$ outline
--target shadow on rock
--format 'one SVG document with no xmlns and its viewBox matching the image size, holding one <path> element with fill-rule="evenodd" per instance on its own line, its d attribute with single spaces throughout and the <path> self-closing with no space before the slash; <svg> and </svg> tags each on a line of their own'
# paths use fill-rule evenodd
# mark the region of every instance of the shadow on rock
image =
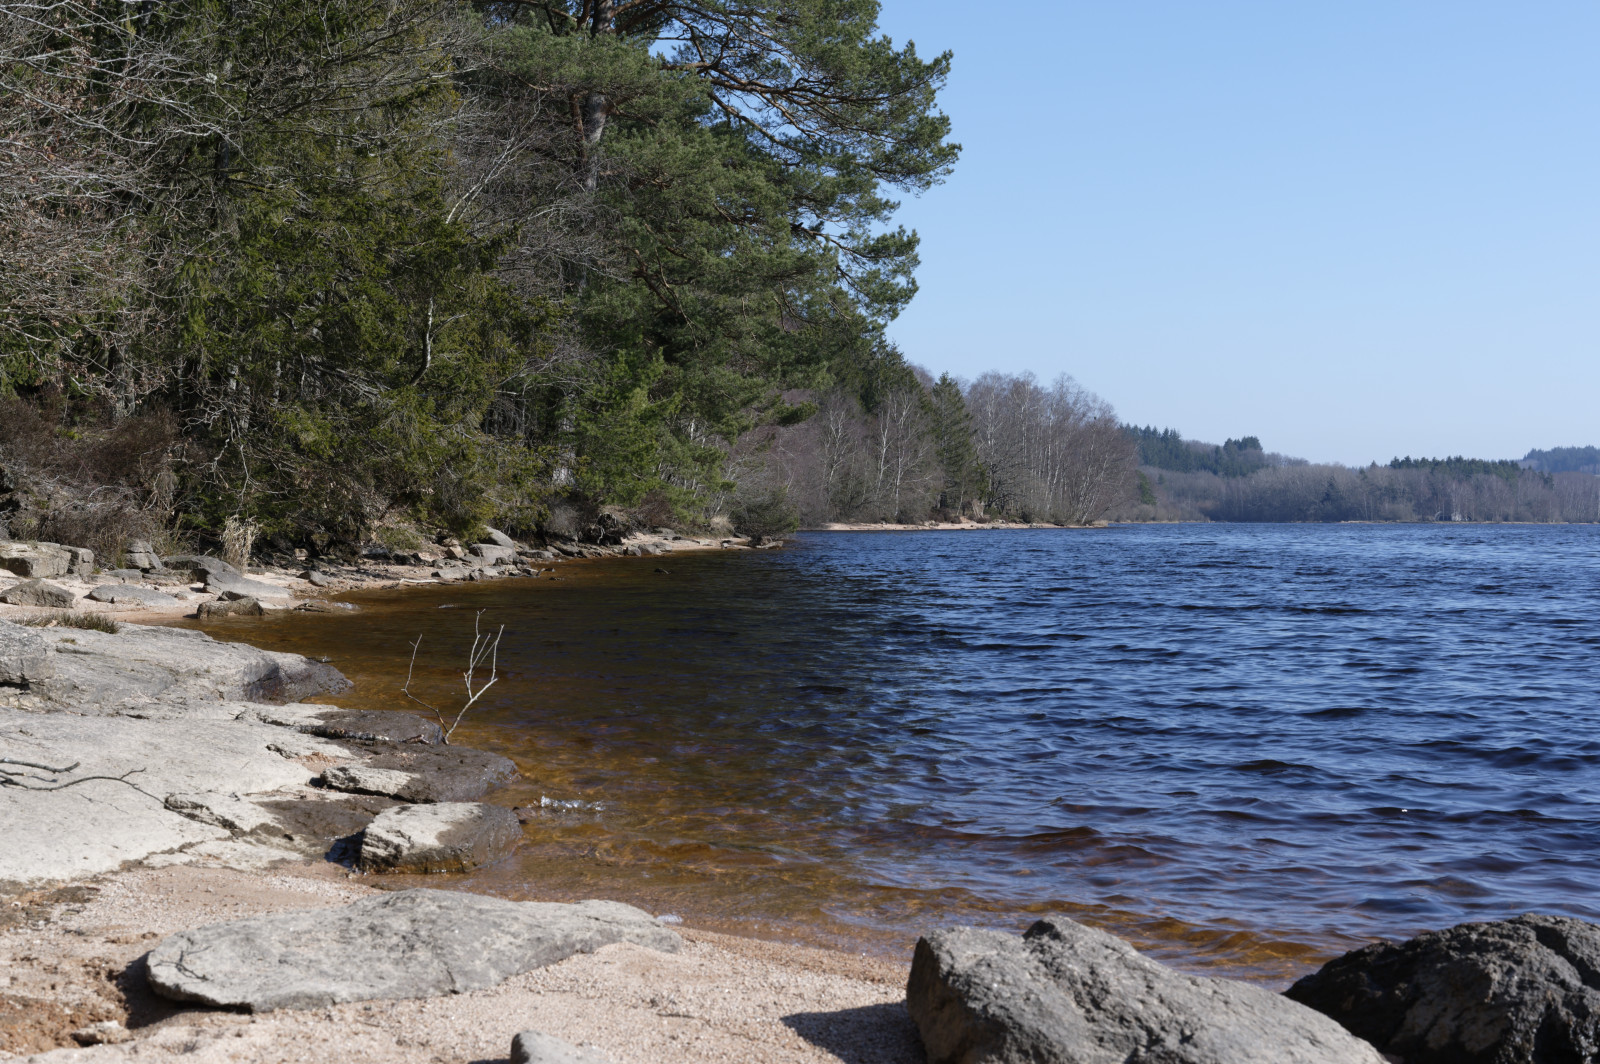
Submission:
<svg viewBox="0 0 1600 1064">
<path fill-rule="evenodd" d="M 832 1054 L 848 1064 L 924 1064 L 925 1056 L 915 1027 L 903 1003 L 893 1002 L 826 1012 L 793 1013 L 782 1018 L 783 1023 L 806 1041 Z"/>
</svg>

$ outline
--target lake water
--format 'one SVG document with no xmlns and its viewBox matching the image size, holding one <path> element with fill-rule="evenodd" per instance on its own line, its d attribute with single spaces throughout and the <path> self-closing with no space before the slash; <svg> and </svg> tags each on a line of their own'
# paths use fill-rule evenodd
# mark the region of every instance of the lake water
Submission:
<svg viewBox="0 0 1600 1064">
<path fill-rule="evenodd" d="M 423 634 L 418 675 L 430 701 L 452 700 L 475 612 L 506 631 L 498 682 L 457 737 L 514 756 L 527 777 L 499 800 L 541 806 L 516 859 L 465 880 L 475 888 L 516 897 L 616 897 L 708 927 L 871 950 L 906 951 L 920 929 L 956 921 L 1017 929 L 1055 910 L 1120 933 L 1170 962 L 1279 983 L 1362 941 L 1533 910 L 1600 920 L 1600 527 L 1500 526 L 1183 526 L 1068 530 L 807 534 L 785 549 L 564 564 L 558 578 L 364 594 L 360 616 L 306 615 L 211 626 L 218 636 L 329 656 L 359 684 L 341 703 L 397 707 L 411 639 Z"/>
</svg>

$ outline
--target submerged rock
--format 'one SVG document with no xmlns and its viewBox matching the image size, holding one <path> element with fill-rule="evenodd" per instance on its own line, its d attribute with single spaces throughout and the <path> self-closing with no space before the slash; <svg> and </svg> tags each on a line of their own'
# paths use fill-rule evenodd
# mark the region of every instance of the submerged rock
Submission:
<svg viewBox="0 0 1600 1064">
<path fill-rule="evenodd" d="M 479 801 L 492 789 L 516 779 L 518 775 L 515 763 L 504 757 L 489 752 L 454 746 L 406 745 L 370 746 L 363 744 L 362 748 L 374 754 L 358 774 L 327 770 L 320 779 L 325 786 L 364 793 L 385 794 L 410 802 L 425 803 Z"/>
<path fill-rule="evenodd" d="M 508 855 L 522 836 L 520 821 L 510 809 L 483 803 L 446 803 L 430 805 L 403 805 L 383 811 L 364 829 L 356 865 L 364 872 L 420 874 L 469 871 Z"/>
<path fill-rule="evenodd" d="M 196 617 L 203 620 L 235 616 L 257 617 L 265 615 L 266 609 L 257 599 L 249 597 L 203 603 L 197 609 Z"/>
<path fill-rule="evenodd" d="M 597 1053 L 584 1050 L 565 1041 L 535 1030 L 519 1032 L 513 1039 L 510 1056 L 510 1064 L 608 1064 L 607 1058 Z"/>
<path fill-rule="evenodd" d="M 36 607 L 63 608 L 71 607 L 76 600 L 76 596 L 66 589 L 40 579 L 33 579 L 18 583 L 0 593 L 0 602 L 12 605 Z"/>
<path fill-rule="evenodd" d="M 1352 1032 L 1410 1064 L 1563 1064 L 1600 1059 L 1600 926 L 1561 916 L 1526 915 L 1507 921 L 1463 925 L 1423 935 L 1400 944 L 1379 943 L 1348 953 L 1294 984 L 1286 995 L 1331 1017 Z"/>
<path fill-rule="evenodd" d="M 616 902 L 587 901 L 579 904 L 523 903 L 464 893 L 419 889 L 366 898 L 341 908 L 277 914 L 184 931 L 164 939 L 147 957 L 148 981 L 157 994 L 176 1000 L 261 1011 L 279 1008 L 315 1008 L 346 1001 L 428 997 L 492 987 L 514 975 L 619 941 L 670 952 L 679 949 L 679 936 L 658 926 L 644 911 Z"/>
<path fill-rule="evenodd" d="M 1039 920 L 1021 938 L 1007 933 L 964 928 L 935 932 L 917 942 L 907 993 L 907 1004 L 932 1064 L 1128 1064 L 1384 1064 L 1377 1051 L 1320 1014 L 1263 989 L 1243 983 L 1185 975 L 1145 958 L 1122 940 L 1060 917 Z"/>
</svg>

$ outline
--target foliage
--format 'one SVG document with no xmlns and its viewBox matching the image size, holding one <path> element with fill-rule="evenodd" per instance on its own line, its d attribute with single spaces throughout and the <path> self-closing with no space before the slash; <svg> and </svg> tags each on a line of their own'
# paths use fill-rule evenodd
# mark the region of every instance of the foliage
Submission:
<svg viewBox="0 0 1600 1064">
<path fill-rule="evenodd" d="M 780 488 L 739 502 L 729 516 L 734 530 L 759 542 L 778 540 L 796 531 L 800 522 L 798 511 L 788 498 L 787 492 Z"/>
<path fill-rule="evenodd" d="M 1532 449 L 1522 459 L 1523 465 L 1544 473 L 1576 472 L 1600 475 L 1600 447 L 1588 446 L 1584 447 L 1559 447 L 1546 450 Z"/>
<path fill-rule="evenodd" d="M 1123 428 L 1138 446 L 1139 465 L 1178 472 L 1209 472 L 1228 477 L 1246 476 L 1271 463 L 1272 458 L 1265 454 L 1258 437 L 1248 436 L 1238 439 L 1228 439 L 1221 447 L 1184 440 L 1179 432 L 1170 428 L 1158 430 L 1151 426 L 1140 427 L 1128 425 Z"/>
<path fill-rule="evenodd" d="M 1478 475 L 1493 475 L 1509 481 L 1516 481 L 1525 471 L 1519 462 L 1508 460 L 1494 460 L 1470 459 L 1460 456 L 1436 459 L 1421 458 L 1415 459 L 1408 456 L 1404 458 L 1393 458 L 1387 468 L 1399 470 L 1424 470 L 1445 475 L 1454 479 L 1467 478 Z"/>
</svg>

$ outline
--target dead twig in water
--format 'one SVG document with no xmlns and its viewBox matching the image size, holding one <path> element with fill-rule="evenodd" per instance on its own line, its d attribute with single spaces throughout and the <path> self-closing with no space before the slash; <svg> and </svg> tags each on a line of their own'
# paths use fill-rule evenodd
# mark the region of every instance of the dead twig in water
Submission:
<svg viewBox="0 0 1600 1064">
<path fill-rule="evenodd" d="M 463 675 L 467 699 L 452 722 L 448 723 L 440 710 L 410 692 L 416 658 L 422 639 L 420 634 L 412 646 L 412 654 L 406 682 L 401 691 L 403 695 L 432 712 L 436 717 L 441 728 L 443 743 L 448 746 L 450 737 L 467 712 L 497 680 L 497 666 L 498 650 L 504 629 L 503 624 L 492 637 L 480 629 L 482 609 L 474 617 L 474 641 L 469 652 L 467 668 Z M 486 660 L 489 664 L 489 679 L 474 691 L 475 674 Z"/>
</svg>

